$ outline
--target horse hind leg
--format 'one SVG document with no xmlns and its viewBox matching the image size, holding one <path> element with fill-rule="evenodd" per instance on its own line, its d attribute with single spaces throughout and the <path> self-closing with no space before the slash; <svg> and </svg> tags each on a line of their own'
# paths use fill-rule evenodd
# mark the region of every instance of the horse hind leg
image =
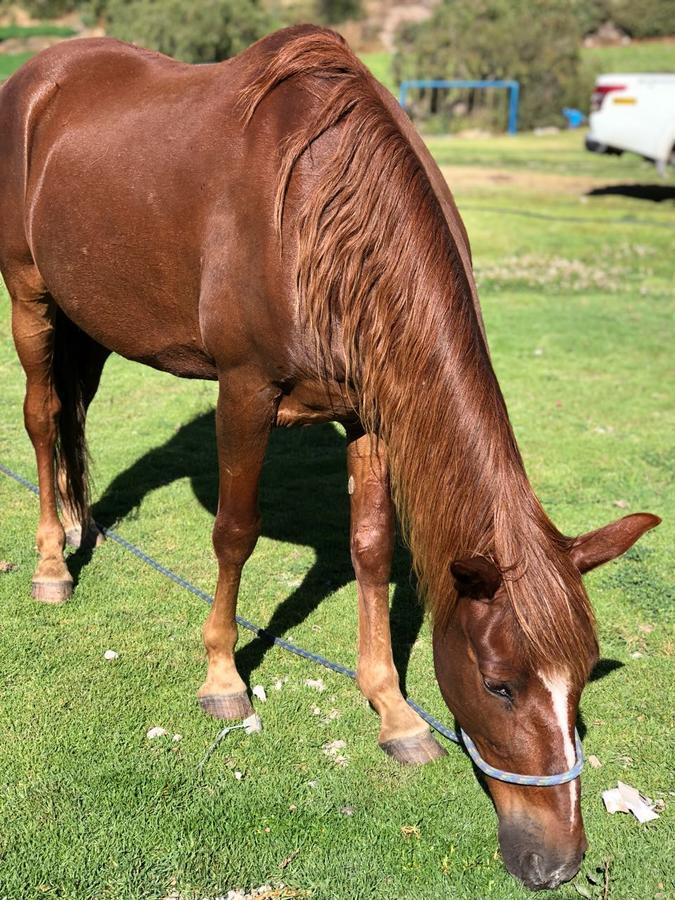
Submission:
<svg viewBox="0 0 675 900">
<path fill-rule="evenodd" d="M 39 486 L 39 520 L 36 540 L 39 558 L 32 584 L 32 594 L 35 599 L 49 603 L 63 602 L 71 596 L 73 582 L 64 559 L 65 533 L 57 512 L 57 497 L 54 460 L 59 427 L 61 404 L 54 382 L 53 365 L 56 306 L 34 266 L 27 266 L 12 274 L 7 284 L 12 302 L 12 329 L 16 349 L 26 377 L 24 408 L 24 423 L 35 452 Z"/>
<path fill-rule="evenodd" d="M 54 374 L 57 392 L 61 400 L 60 439 L 57 444 L 57 485 L 61 507 L 61 516 L 66 535 L 66 543 L 76 548 L 94 548 L 106 540 L 94 522 L 89 509 L 88 464 L 85 436 L 85 422 L 88 409 L 97 391 L 105 362 L 110 352 L 82 331 L 58 309 L 56 315 L 54 358 Z"/>
<path fill-rule="evenodd" d="M 351 553 L 357 581 L 359 616 L 359 645 L 357 680 L 360 689 L 380 716 L 379 747 L 399 762 L 407 764 L 424 764 L 447 754 L 431 734 L 428 727 L 406 702 L 401 692 L 399 679 L 393 659 L 389 618 L 389 582 L 394 540 L 394 514 L 390 491 L 385 446 L 370 435 L 348 434 L 347 453 L 351 515 Z"/>
</svg>

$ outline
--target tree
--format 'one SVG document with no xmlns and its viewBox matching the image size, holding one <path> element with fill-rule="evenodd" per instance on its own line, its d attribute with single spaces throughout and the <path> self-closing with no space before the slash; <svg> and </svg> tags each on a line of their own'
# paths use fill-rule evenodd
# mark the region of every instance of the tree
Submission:
<svg viewBox="0 0 675 900">
<path fill-rule="evenodd" d="M 400 34 L 394 64 L 395 75 L 400 78 L 517 79 L 521 84 L 520 125 L 525 128 L 559 120 L 561 108 L 575 99 L 578 87 L 580 28 L 570 0 L 540 0 L 534 7 L 529 0 L 475 0 L 470 5 L 461 0 L 444 0 L 428 21 L 405 28 Z"/>
<path fill-rule="evenodd" d="M 78 5 L 76 0 L 24 0 L 20 5 L 35 19 L 44 19 L 57 18 L 74 10 Z"/>
<path fill-rule="evenodd" d="M 605 22 L 611 21 L 623 31 L 635 38 L 675 35 L 675 3 L 671 0 L 642 0 L 638 3 L 633 0 L 574 0 L 575 10 L 584 35 L 594 32 Z"/>
<path fill-rule="evenodd" d="M 361 0 L 316 0 L 316 10 L 319 21 L 330 25 L 343 22 L 348 19 L 355 19 L 360 18 L 363 13 Z"/>
<path fill-rule="evenodd" d="M 189 3 L 179 0 L 94 0 L 93 9 L 103 18 L 107 34 L 159 51 L 188 62 L 199 63 L 219 61 L 233 56 L 270 31 L 274 26 L 268 14 L 256 0 L 193 0 Z"/>
</svg>

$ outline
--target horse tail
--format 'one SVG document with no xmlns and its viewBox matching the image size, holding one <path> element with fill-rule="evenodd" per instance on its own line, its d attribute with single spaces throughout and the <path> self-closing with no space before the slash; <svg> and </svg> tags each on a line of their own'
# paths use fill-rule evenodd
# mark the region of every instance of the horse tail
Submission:
<svg viewBox="0 0 675 900">
<path fill-rule="evenodd" d="M 89 502 L 89 481 L 88 477 L 89 459 L 85 435 L 85 424 L 87 405 L 85 386 L 87 382 L 86 364 L 88 360 L 87 343 L 90 339 L 57 308 L 53 352 L 52 374 L 54 386 L 61 405 L 59 414 L 55 458 L 57 480 L 63 501 L 83 525 L 87 522 Z"/>
</svg>

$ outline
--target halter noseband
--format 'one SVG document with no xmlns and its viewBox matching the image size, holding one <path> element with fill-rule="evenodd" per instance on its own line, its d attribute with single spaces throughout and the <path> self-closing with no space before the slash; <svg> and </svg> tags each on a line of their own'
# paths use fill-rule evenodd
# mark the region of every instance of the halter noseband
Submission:
<svg viewBox="0 0 675 900">
<path fill-rule="evenodd" d="M 462 741 L 472 761 L 484 774 L 501 781 L 518 785 L 544 787 L 561 785 L 576 779 L 581 773 L 584 763 L 583 750 L 578 732 L 575 728 L 576 759 L 573 767 L 562 773 L 544 776 L 522 775 L 509 772 L 493 767 L 481 757 L 472 739 L 460 728 Z M 457 734 L 454 739 L 459 742 Z"/>
</svg>

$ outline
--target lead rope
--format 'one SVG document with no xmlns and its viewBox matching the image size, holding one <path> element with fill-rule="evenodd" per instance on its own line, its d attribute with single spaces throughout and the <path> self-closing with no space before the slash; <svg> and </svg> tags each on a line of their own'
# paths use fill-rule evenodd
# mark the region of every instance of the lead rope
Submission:
<svg viewBox="0 0 675 900">
<path fill-rule="evenodd" d="M 563 784 L 577 778 L 583 767 L 584 758 L 579 735 L 575 729 L 576 757 L 574 767 L 563 773 L 546 776 L 519 775 L 495 768 L 483 760 L 470 737 L 460 728 L 461 737 L 420 706 L 414 700 L 407 698 L 408 705 L 436 732 L 452 742 L 463 745 L 474 763 L 484 774 L 505 782 L 539 787 Z M 274 635 L 243 617 L 236 615 L 237 623 L 268 644 L 277 646 L 295 655 L 320 665 L 338 674 L 355 679 L 356 673 L 351 669 L 339 663 L 334 662 L 321 655 L 306 650 L 284 639 Z M 206 592 L 160 563 L 110 528 L 97 526 L 103 534 L 155 570 L 209 605 L 213 602 L 213 598 Z M 38 496 L 38 487 L 0 462 L 0 472 Z"/>
</svg>

